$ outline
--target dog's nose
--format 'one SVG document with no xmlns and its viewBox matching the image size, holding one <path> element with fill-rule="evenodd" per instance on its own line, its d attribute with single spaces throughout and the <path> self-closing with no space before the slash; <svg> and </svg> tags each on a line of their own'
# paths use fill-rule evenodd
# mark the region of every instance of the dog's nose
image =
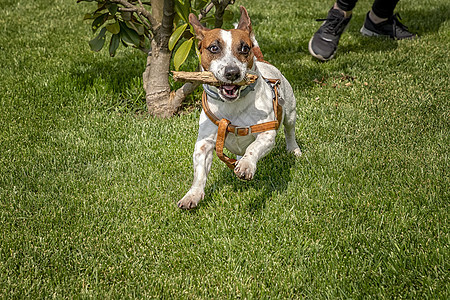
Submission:
<svg viewBox="0 0 450 300">
<path fill-rule="evenodd" d="M 225 68 L 225 78 L 233 82 L 233 81 L 237 80 L 240 76 L 240 69 L 236 66 L 229 66 Z"/>
</svg>

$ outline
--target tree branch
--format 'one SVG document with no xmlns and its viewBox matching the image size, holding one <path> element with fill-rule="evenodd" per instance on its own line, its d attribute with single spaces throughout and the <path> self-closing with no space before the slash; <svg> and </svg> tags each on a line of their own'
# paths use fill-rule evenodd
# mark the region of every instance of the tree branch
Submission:
<svg viewBox="0 0 450 300">
<path fill-rule="evenodd" d="M 161 23 L 160 30 L 158 30 L 157 41 L 159 43 L 164 47 L 167 47 L 167 51 L 169 51 L 168 48 L 168 42 L 173 31 L 173 23 L 175 15 L 175 8 L 174 1 L 172 0 L 164 0 L 163 11 L 163 15 Z"/>
<path fill-rule="evenodd" d="M 224 84 L 218 80 L 213 74 L 212 72 L 202 71 L 204 72 L 191 72 L 177 71 L 173 71 L 173 79 L 176 81 L 186 82 L 190 82 L 198 84 L 207 84 L 217 86 Z M 247 73 L 244 79 L 239 82 L 234 84 L 242 86 L 249 85 L 253 83 L 257 80 L 258 76 L 256 75 Z"/>
<path fill-rule="evenodd" d="M 141 8 L 144 8 L 143 4 L 141 0 L 138 0 L 139 3 Z"/>
<path fill-rule="evenodd" d="M 123 10 L 121 11 L 126 11 L 137 12 L 137 13 L 142 15 L 143 16 L 150 22 L 151 26 L 148 27 L 152 30 L 153 33 L 159 26 L 159 25 L 155 18 L 151 15 L 151 13 L 144 8 L 143 5 L 139 6 L 134 5 L 129 2 L 130 1 L 124 0 L 111 0 L 111 2 L 120 4 L 124 6 L 127 10 Z M 143 3 L 139 1 L 141 5 Z"/>
<path fill-rule="evenodd" d="M 230 4 L 234 4 L 234 0 L 212 0 L 211 2 L 213 3 L 216 9 L 215 16 L 215 28 L 221 28 L 223 24 L 223 17 L 226 7 Z"/>
<path fill-rule="evenodd" d="M 209 12 L 214 6 L 214 3 L 212 1 L 205 7 L 206 8 L 201 10 L 199 16 L 198 14 L 198 19 L 199 21 L 206 16 Z"/>
<path fill-rule="evenodd" d="M 175 114 L 178 110 L 184 100 L 186 99 L 187 95 L 191 94 L 200 84 L 201 83 L 195 83 L 187 82 L 189 83 L 185 83 L 182 87 L 177 90 L 170 93 L 170 99 L 169 101 L 171 105 L 172 109 L 172 114 Z"/>
<path fill-rule="evenodd" d="M 130 12 L 137 12 L 139 11 L 135 8 L 119 7 L 118 9 L 119 11 Z"/>
</svg>

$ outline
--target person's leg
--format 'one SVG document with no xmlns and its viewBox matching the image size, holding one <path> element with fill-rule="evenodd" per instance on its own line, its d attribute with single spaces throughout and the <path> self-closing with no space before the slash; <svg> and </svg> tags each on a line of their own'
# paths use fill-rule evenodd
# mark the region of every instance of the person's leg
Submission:
<svg viewBox="0 0 450 300">
<path fill-rule="evenodd" d="M 331 60 L 335 56 L 340 38 L 351 19 L 352 15 L 352 11 L 356 4 L 357 0 L 337 0 L 329 11 L 326 19 L 318 19 L 318 21 L 324 21 L 324 22 L 319 29 L 313 36 L 309 42 L 308 47 L 309 52 L 315 57 L 323 61 Z"/>
<path fill-rule="evenodd" d="M 417 37 L 417 35 L 409 31 L 407 27 L 402 24 L 397 16 L 398 15 L 394 15 L 394 10 L 399 0 L 375 0 L 373 4 L 372 9 L 368 12 L 363 26 L 360 31 L 363 35 L 370 36 L 387 36 L 393 39 L 412 39 Z"/>
<path fill-rule="evenodd" d="M 399 0 L 375 0 L 372 6 L 371 13 L 371 17 L 373 15 L 381 19 L 387 20 L 389 18 L 394 14 L 394 10 Z M 371 19 L 374 21 L 376 20 Z"/>
<path fill-rule="evenodd" d="M 334 7 L 337 8 L 338 8 L 346 12 L 351 12 L 354 8 L 356 6 L 357 0 L 337 0 L 335 3 Z"/>
</svg>

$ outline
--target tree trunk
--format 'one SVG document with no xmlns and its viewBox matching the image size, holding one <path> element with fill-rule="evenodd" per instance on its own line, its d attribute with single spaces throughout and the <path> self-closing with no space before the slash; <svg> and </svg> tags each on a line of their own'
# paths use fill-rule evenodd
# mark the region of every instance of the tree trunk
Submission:
<svg viewBox="0 0 450 300">
<path fill-rule="evenodd" d="M 160 24 L 157 29 L 151 43 L 152 49 L 147 59 L 147 65 L 143 75 L 144 88 L 146 92 L 146 102 L 148 111 L 151 115 L 161 117 L 169 117 L 173 115 L 174 109 L 170 99 L 169 72 L 171 53 L 168 48 L 168 42 L 173 29 L 174 9 L 174 0 L 152 0 L 152 15 Z"/>
<path fill-rule="evenodd" d="M 171 52 L 168 48 L 168 42 L 173 30 L 173 22 L 175 14 L 175 0 L 151 0 L 152 11 L 151 14 L 155 21 L 152 24 L 154 34 L 151 40 L 151 51 L 147 58 L 147 63 L 146 68 L 143 74 L 143 83 L 146 94 L 146 101 L 148 113 L 154 116 L 167 118 L 173 115 L 181 105 L 183 100 L 199 86 L 199 83 L 185 83 L 181 88 L 176 91 L 170 91 L 169 80 L 169 71 L 171 56 Z M 217 11 L 216 16 L 216 26 L 221 27 L 223 20 L 223 14 L 226 7 L 234 1 L 228 0 L 218 1 L 213 1 Z M 204 14 L 206 14 L 212 7 L 210 4 Z"/>
<path fill-rule="evenodd" d="M 143 74 L 144 88 L 146 92 L 146 98 L 147 110 L 151 115 L 161 117 L 169 117 L 173 114 L 173 110 L 170 106 L 169 100 L 170 98 L 170 88 L 168 79 L 171 54 L 169 50 L 165 51 L 154 41 L 152 41 L 152 52 L 147 59 L 147 66 L 145 71 Z"/>
</svg>

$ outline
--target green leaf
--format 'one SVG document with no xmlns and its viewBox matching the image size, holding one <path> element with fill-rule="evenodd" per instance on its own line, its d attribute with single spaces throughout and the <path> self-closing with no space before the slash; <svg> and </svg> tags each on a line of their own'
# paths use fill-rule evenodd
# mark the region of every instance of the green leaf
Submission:
<svg viewBox="0 0 450 300">
<path fill-rule="evenodd" d="M 130 21 L 126 21 L 125 24 L 126 24 L 128 28 L 132 29 L 137 32 L 138 35 L 143 35 L 145 30 L 143 25 L 136 21 L 132 20 Z"/>
<path fill-rule="evenodd" d="M 127 11 L 121 11 L 120 13 L 122 17 L 123 20 L 126 21 L 130 21 L 131 19 L 132 13 Z"/>
<path fill-rule="evenodd" d="M 96 51 L 97 52 L 101 50 L 102 49 L 105 42 L 106 37 L 105 36 L 107 29 L 104 27 L 103 27 L 100 32 L 95 38 L 88 42 L 90 46 L 92 51 Z"/>
<path fill-rule="evenodd" d="M 98 7 L 96 11 L 94 12 L 96 13 L 100 13 L 98 12 L 102 11 L 106 9 L 106 2 L 98 2 L 98 6 L 97 4 Z"/>
<path fill-rule="evenodd" d="M 105 26 L 107 29 L 107 30 L 113 34 L 118 34 L 120 31 L 120 26 L 118 22 L 114 22 L 116 23 L 108 24 Z"/>
<path fill-rule="evenodd" d="M 201 54 L 199 49 L 197 48 L 199 47 L 194 47 L 196 52 L 197 58 L 198 56 L 199 64 L 200 66 L 201 64 Z"/>
<path fill-rule="evenodd" d="M 176 15 L 175 13 L 174 18 L 173 24 L 178 24 L 181 20 L 180 16 L 177 14 Z"/>
<path fill-rule="evenodd" d="M 140 42 L 140 38 L 137 32 L 134 30 L 126 26 L 124 22 L 120 22 L 120 36 L 122 40 L 123 41 L 129 44 L 132 44 L 136 46 L 139 46 Z"/>
<path fill-rule="evenodd" d="M 95 0 L 99 3 L 97 3 L 98 10 L 101 10 L 105 8 L 106 7 L 106 3 L 104 1 L 100 0 Z"/>
<path fill-rule="evenodd" d="M 214 25 L 215 21 L 215 17 L 211 15 L 205 17 L 200 21 L 203 23 L 207 23 L 209 25 Z"/>
<path fill-rule="evenodd" d="M 190 52 L 193 42 L 193 38 L 187 40 L 181 44 L 181 45 L 177 50 L 174 56 L 174 65 L 176 70 L 178 71 L 180 66 L 184 63 Z"/>
<path fill-rule="evenodd" d="M 141 36 L 145 34 L 145 29 L 144 25 L 138 23 L 136 25 L 135 23 L 136 32 L 139 33 L 137 34 Z"/>
<path fill-rule="evenodd" d="M 192 35 L 195 36 L 195 31 L 192 25 L 190 23 L 189 25 L 190 29 L 189 30 Z"/>
<path fill-rule="evenodd" d="M 97 29 L 101 27 L 106 21 L 108 17 L 109 13 L 105 13 L 103 14 L 102 14 L 96 18 L 95 19 L 92 24 L 92 29 L 94 33 L 98 30 Z"/>
<path fill-rule="evenodd" d="M 234 14 L 233 12 L 229 10 L 225 10 L 224 13 L 223 17 L 223 21 L 232 21 L 234 18 Z"/>
<path fill-rule="evenodd" d="M 114 4 L 109 4 L 111 5 L 107 6 L 109 11 L 111 15 L 115 15 L 118 9 L 118 5 L 116 3 L 112 3 Z"/>
<path fill-rule="evenodd" d="M 196 2 L 195 0 L 194 8 L 195 10 L 199 10 L 204 8 L 208 2 L 208 0 L 197 0 Z"/>
<path fill-rule="evenodd" d="M 172 34 L 170 37 L 168 45 L 169 46 L 169 50 L 172 51 L 178 41 L 179 40 L 189 24 L 186 23 L 182 25 L 176 28 L 176 29 Z"/>
<path fill-rule="evenodd" d="M 120 35 L 118 34 L 113 34 L 111 38 L 109 48 L 109 52 L 111 57 L 114 57 L 117 49 L 120 43 Z"/>
<path fill-rule="evenodd" d="M 184 2 L 180 1 L 182 0 L 178 0 L 176 1 L 175 2 L 175 10 L 180 17 L 187 23 L 189 22 L 189 14 L 191 10 L 191 0 L 184 0 Z"/>
<path fill-rule="evenodd" d="M 83 18 L 83 20 L 94 19 L 102 15 L 98 13 L 86 13 Z"/>
</svg>

